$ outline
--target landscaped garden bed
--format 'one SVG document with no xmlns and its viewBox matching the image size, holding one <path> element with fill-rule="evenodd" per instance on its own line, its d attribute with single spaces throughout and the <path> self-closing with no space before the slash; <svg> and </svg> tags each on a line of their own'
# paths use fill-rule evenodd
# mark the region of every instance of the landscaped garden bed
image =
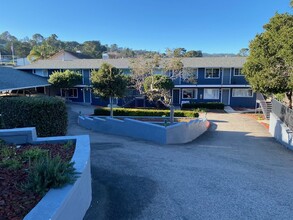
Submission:
<svg viewBox="0 0 293 220">
<path fill-rule="evenodd" d="M 269 130 L 269 121 L 265 119 L 264 115 L 259 113 L 246 113 L 241 115 L 243 115 L 243 116 L 251 118 L 257 121 L 268 130 Z"/>
<path fill-rule="evenodd" d="M 72 141 L 65 144 L 53 144 L 23 145 L 19 146 L 15 145 L 8 145 L 1 141 L 0 152 L 0 219 L 15 219 L 13 220 L 23 219 L 26 214 L 38 203 L 49 189 L 45 185 L 50 186 L 54 182 L 48 178 L 42 179 L 42 175 L 36 175 L 36 163 L 38 166 L 39 170 L 45 170 L 48 174 L 53 166 L 57 169 L 56 164 L 61 164 L 62 162 L 58 161 L 58 156 L 64 163 L 68 167 L 62 167 L 69 172 L 74 172 L 73 165 L 69 165 L 73 154 L 75 150 L 75 145 Z M 45 183 L 44 188 L 37 184 L 41 179 L 43 184 Z M 63 180 L 55 178 L 55 182 L 61 183 Z M 47 167 L 46 165 L 46 161 L 50 161 Z M 52 161 L 57 161 L 54 165 Z"/>
<path fill-rule="evenodd" d="M 170 114 L 170 110 L 166 110 L 148 109 L 137 109 L 119 108 L 114 108 L 113 111 L 114 116 L 149 116 L 160 117 L 164 116 L 168 117 Z M 175 110 L 174 112 L 174 116 L 177 117 L 199 117 L 199 114 L 200 110 L 183 111 L 179 110 Z M 108 108 L 98 108 L 94 110 L 94 115 L 97 116 L 109 116 L 110 114 L 110 109 Z"/>
</svg>

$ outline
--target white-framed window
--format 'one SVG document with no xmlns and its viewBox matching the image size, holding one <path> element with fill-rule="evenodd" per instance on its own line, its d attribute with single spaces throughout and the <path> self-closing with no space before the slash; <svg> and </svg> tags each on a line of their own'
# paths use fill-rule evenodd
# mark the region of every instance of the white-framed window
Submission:
<svg viewBox="0 0 293 220">
<path fill-rule="evenodd" d="M 234 76 L 244 76 L 243 71 L 242 73 L 242 68 L 235 68 L 234 71 Z"/>
<path fill-rule="evenodd" d="M 217 89 L 204 89 L 204 99 L 219 99 L 219 91 L 221 90 Z"/>
<path fill-rule="evenodd" d="M 64 97 L 66 96 L 66 90 L 67 92 L 68 98 L 78 98 L 78 92 L 77 88 L 71 88 L 69 89 L 61 89 L 61 96 Z"/>
<path fill-rule="evenodd" d="M 197 99 L 197 89 L 182 89 L 182 99 Z"/>
<path fill-rule="evenodd" d="M 216 78 L 220 78 L 220 69 L 218 68 L 209 68 L 205 69 L 205 78 L 211 79 Z"/>
<path fill-rule="evenodd" d="M 242 89 L 233 89 L 232 92 L 232 97 L 253 97 L 253 93 L 252 89 L 246 89 L 240 88 Z"/>
</svg>

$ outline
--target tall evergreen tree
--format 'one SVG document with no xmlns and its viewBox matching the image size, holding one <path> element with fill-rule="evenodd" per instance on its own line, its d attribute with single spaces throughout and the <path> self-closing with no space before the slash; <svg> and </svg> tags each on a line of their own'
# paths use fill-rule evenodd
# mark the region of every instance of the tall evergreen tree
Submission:
<svg viewBox="0 0 293 220">
<path fill-rule="evenodd" d="M 91 80 L 93 88 L 94 93 L 99 96 L 103 98 L 109 98 L 110 100 L 111 115 L 109 116 L 113 117 L 113 98 L 118 97 L 118 98 L 122 98 L 125 94 L 127 85 L 127 80 L 125 76 L 123 75 L 122 71 L 118 69 L 107 63 L 103 63 L 98 71 L 92 71 L 91 76 Z"/>
<path fill-rule="evenodd" d="M 289 107 L 292 108 L 293 77 L 293 15 L 286 13 L 284 14 L 277 14 L 271 18 L 269 23 L 264 26 L 264 32 L 256 36 L 254 40 L 252 40 L 249 46 L 250 53 L 245 64 L 243 70 L 248 81 L 254 90 L 265 94 L 280 93 L 285 93 L 289 101 Z"/>
</svg>

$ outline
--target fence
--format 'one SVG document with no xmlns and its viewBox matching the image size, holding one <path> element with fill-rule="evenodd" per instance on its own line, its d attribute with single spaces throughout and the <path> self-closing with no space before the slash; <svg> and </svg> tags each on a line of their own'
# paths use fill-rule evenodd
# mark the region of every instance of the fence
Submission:
<svg viewBox="0 0 293 220">
<path fill-rule="evenodd" d="M 0 65 L 14 64 L 17 58 L 16 56 L 8 55 L 1 55 L 0 53 Z"/>
<path fill-rule="evenodd" d="M 274 99 L 272 101 L 272 112 L 283 122 L 289 127 L 292 132 L 293 130 L 293 110 L 284 105 L 278 101 Z"/>
</svg>

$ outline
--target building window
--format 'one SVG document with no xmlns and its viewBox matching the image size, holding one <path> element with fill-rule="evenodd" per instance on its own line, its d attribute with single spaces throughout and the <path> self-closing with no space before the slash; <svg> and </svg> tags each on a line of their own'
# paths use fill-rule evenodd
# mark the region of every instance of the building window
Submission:
<svg viewBox="0 0 293 220">
<path fill-rule="evenodd" d="M 242 73 L 242 68 L 235 68 L 234 71 L 234 76 L 244 76 L 243 71 Z"/>
<path fill-rule="evenodd" d="M 204 99 L 219 99 L 219 89 L 204 89 Z"/>
<path fill-rule="evenodd" d="M 219 68 L 213 69 L 215 68 L 211 68 L 209 69 L 205 69 L 205 78 L 220 78 L 220 70 Z"/>
<path fill-rule="evenodd" d="M 71 88 L 69 89 L 61 89 L 61 96 L 64 97 L 66 96 L 66 91 L 69 92 L 67 93 L 69 98 L 78 98 L 78 93 L 77 88 Z"/>
<path fill-rule="evenodd" d="M 182 98 L 185 99 L 196 99 L 197 97 L 197 89 L 182 89 Z"/>
<path fill-rule="evenodd" d="M 232 93 L 232 97 L 253 97 L 253 91 L 250 89 L 233 89 Z"/>
</svg>

